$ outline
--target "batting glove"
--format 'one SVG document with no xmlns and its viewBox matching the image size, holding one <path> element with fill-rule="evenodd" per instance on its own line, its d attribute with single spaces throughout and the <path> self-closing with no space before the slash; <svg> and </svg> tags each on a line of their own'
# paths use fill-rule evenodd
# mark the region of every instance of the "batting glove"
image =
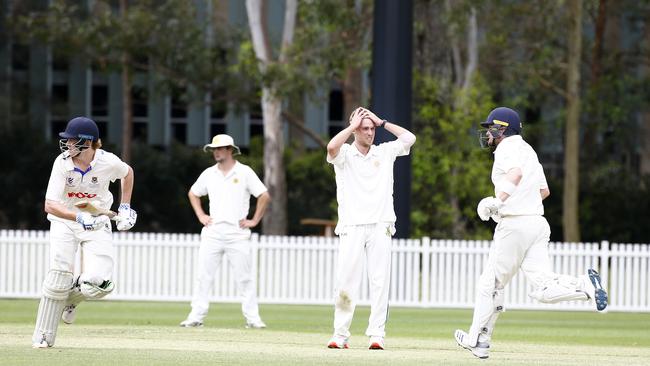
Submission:
<svg viewBox="0 0 650 366">
<path fill-rule="evenodd" d="M 477 212 L 480 219 L 484 221 L 488 221 L 492 215 L 498 216 L 498 210 L 503 206 L 503 202 L 499 199 L 495 197 L 487 197 L 482 199 L 479 203 L 477 207 Z"/>
<path fill-rule="evenodd" d="M 81 224 L 86 231 L 91 231 L 98 230 L 102 228 L 106 225 L 108 218 L 105 216 L 93 216 L 87 212 L 79 212 L 76 217 L 76 221 Z"/>
<path fill-rule="evenodd" d="M 137 214 L 135 210 L 131 209 L 130 204 L 122 203 L 119 207 L 118 212 L 117 229 L 121 231 L 125 231 L 131 229 L 135 225 L 137 218 Z"/>
</svg>

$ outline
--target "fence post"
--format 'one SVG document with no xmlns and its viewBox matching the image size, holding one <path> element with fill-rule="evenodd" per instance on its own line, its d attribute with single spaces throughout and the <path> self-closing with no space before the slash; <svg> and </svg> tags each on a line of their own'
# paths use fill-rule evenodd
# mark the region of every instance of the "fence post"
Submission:
<svg viewBox="0 0 650 366">
<path fill-rule="evenodd" d="M 430 301 L 429 290 L 430 286 L 429 282 L 430 278 L 430 254 L 431 242 L 429 237 L 423 237 L 421 240 L 421 253 L 422 257 L 421 284 L 421 293 L 420 302 L 422 306 L 427 306 Z"/>
</svg>

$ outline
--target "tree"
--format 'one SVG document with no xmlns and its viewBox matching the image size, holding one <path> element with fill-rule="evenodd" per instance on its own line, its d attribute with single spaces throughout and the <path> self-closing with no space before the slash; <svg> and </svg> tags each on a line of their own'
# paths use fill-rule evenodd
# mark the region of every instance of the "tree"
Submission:
<svg viewBox="0 0 650 366">
<path fill-rule="evenodd" d="M 489 154 L 479 148 L 475 133 L 478 121 L 482 120 L 493 107 L 491 91 L 478 73 L 478 35 L 477 12 L 471 3 L 445 2 L 419 2 L 415 4 L 415 52 L 414 63 L 416 71 L 414 78 L 414 129 L 418 136 L 418 144 L 413 149 L 413 183 L 412 196 L 413 208 L 411 218 L 414 236 L 424 235 L 442 238 L 486 238 L 489 234 L 489 228 L 477 219 L 475 208 L 478 201 L 491 193 L 489 177 Z"/>
<path fill-rule="evenodd" d="M 283 158 L 284 146 L 281 115 L 282 111 L 282 100 L 277 91 L 277 86 L 272 81 L 262 85 L 261 105 L 264 122 L 264 181 L 273 200 L 263 220 L 263 229 L 265 234 L 272 234 L 281 235 L 286 234 L 287 226 L 287 212 L 286 179 Z M 263 9 L 261 0 L 247 0 L 246 5 L 253 45 L 260 71 L 263 74 L 275 67 L 281 67 L 286 60 L 288 50 L 293 40 L 297 7 L 297 0 L 287 0 L 281 46 L 278 57 L 274 59 L 268 35 L 263 20 Z"/>
<path fill-rule="evenodd" d="M 579 131 L 580 109 L 580 69 L 582 42 L 582 0 L 569 0 L 569 42 L 567 68 L 567 82 L 566 86 L 567 112 L 565 127 L 564 176 L 563 216 L 564 242 L 580 242 L 580 229 L 578 215 L 579 204 L 578 199 L 579 185 Z"/>
</svg>

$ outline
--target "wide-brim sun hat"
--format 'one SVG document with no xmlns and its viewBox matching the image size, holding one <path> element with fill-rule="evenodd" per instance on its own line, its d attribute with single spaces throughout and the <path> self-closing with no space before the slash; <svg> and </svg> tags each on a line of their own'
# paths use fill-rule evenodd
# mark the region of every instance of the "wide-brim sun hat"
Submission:
<svg viewBox="0 0 650 366">
<path fill-rule="evenodd" d="M 214 136 L 210 144 L 206 144 L 203 148 L 204 151 L 206 151 L 220 147 L 224 147 L 231 146 L 233 149 L 233 155 L 241 154 L 239 147 L 234 144 L 234 139 L 230 136 L 226 134 L 219 134 Z"/>
</svg>

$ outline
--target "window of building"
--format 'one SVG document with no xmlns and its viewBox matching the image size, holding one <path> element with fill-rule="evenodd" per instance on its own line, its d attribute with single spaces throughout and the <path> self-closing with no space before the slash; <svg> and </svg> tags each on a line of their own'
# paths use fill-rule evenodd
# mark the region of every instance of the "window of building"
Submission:
<svg viewBox="0 0 650 366">
<path fill-rule="evenodd" d="M 146 88 L 139 86 L 134 85 L 132 88 L 132 110 L 133 116 L 138 117 L 147 117 L 148 110 L 147 106 L 148 100 L 148 93 Z"/>
<path fill-rule="evenodd" d="M 333 137 L 341 131 L 343 130 L 343 129 L 342 125 L 340 125 L 330 124 L 328 128 L 329 137 L 331 138 Z"/>
<path fill-rule="evenodd" d="M 184 91 L 177 88 L 173 88 L 171 95 L 171 118 L 187 118 L 187 104 L 183 97 Z"/>
<path fill-rule="evenodd" d="M 69 69 L 69 61 L 67 57 L 63 54 L 61 52 L 57 52 L 56 48 L 55 47 L 52 53 L 52 67 L 53 71 L 68 71 Z"/>
<path fill-rule="evenodd" d="M 227 104 L 223 98 L 221 96 L 225 94 L 220 94 L 219 96 L 215 97 L 213 95 L 213 98 L 211 108 L 211 118 L 214 119 L 224 119 L 227 112 Z"/>
<path fill-rule="evenodd" d="M 52 119 L 50 123 L 50 127 L 51 135 L 53 139 L 58 140 L 62 138 L 59 135 L 59 133 L 64 131 L 66 127 L 67 123 L 67 121 L 63 119 Z"/>
<path fill-rule="evenodd" d="M 92 97 L 92 116 L 108 116 L 108 87 L 105 85 L 93 85 L 91 99 Z"/>
<path fill-rule="evenodd" d="M 251 121 L 250 130 L 250 137 L 252 138 L 256 136 L 263 136 L 264 132 L 263 124 L 261 123 L 253 123 L 252 119 Z"/>
<path fill-rule="evenodd" d="M 61 117 L 65 119 L 69 114 L 68 97 L 68 85 L 52 84 L 51 89 L 51 113 L 54 118 Z"/>
<path fill-rule="evenodd" d="M 226 125 L 222 123 L 211 123 L 210 128 L 210 138 L 218 134 L 225 134 L 226 132 Z"/>
<path fill-rule="evenodd" d="M 172 138 L 177 142 L 182 144 L 186 144 L 187 138 L 187 127 L 186 123 L 173 123 L 171 124 L 172 134 Z"/>
<path fill-rule="evenodd" d="M 12 68 L 15 70 L 28 70 L 29 66 L 29 61 L 30 51 L 28 46 L 20 44 L 14 43 L 12 46 Z"/>
<path fill-rule="evenodd" d="M 338 90 L 331 90 L 329 96 L 329 121 L 344 121 L 343 114 L 344 107 L 343 102 L 343 96 L 342 91 Z"/>
<path fill-rule="evenodd" d="M 138 141 L 145 142 L 147 141 L 147 137 L 148 125 L 146 122 L 135 122 L 134 120 L 133 127 L 133 132 L 132 139 Z"/>
<path fill-rule="evenodd" d="M 98 126 L 100 139 L 104 139 L 105 142 L 107 135 L 108 137 L 108 122 L 104 120 L 103 121 L 99 121 L 99 120 L 93 118 L 97 125 Z"/>
</svg>

